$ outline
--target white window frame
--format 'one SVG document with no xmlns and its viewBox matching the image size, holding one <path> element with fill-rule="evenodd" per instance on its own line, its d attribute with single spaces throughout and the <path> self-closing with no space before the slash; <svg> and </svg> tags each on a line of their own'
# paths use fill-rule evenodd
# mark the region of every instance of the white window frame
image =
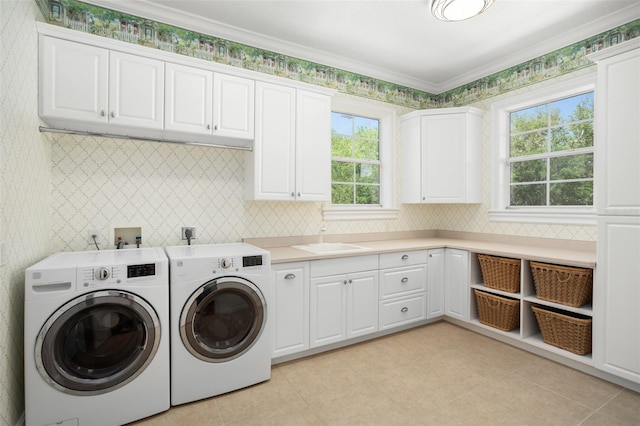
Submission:
<svg viewBox="0 0 640 426">
<path fill-rule="evenodd" d="M 380 185 L 380 205 L 355 205 L 351 206 L 341 205 L 334 205 L 329 202 L 324 204 L 323 211 L 324 220 L 357 220 L 380 219 L 395 219 L 398 215 L 395 192 L 395 139 L 396 111 L 392 108 L 367 103 L 338 95 L 332 98 L 332 112 L 336 112 L 379 120 Z"/>
<path fill-rule="evenodd" d="M 509 113 L 532 106 L 551 102 L 590 91 L 594 92 L 595 99 L 596 76 L 594 72 L 587 75 L 556 83 L 493 103 L 491 107 L 491 152 L 490 156 L 491 172 L 491 203 L 489 211 L 489 221 L 559 224 L 576 225 L 596 225 L 596 203 L 595 180 L 598 176 L 594 176 L 594 195 L 593 206 L 547 206 L 509 207 L 510 174 L 509 169 L 509 138 L 510 130 Z M 597 141 L 594 140 L 594 152 Z"/>
</svg>

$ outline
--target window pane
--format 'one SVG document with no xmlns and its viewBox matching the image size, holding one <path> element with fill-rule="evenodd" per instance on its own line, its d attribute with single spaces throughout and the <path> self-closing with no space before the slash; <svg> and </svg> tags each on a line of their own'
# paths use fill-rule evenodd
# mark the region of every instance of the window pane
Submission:
<svg viewBox="0 0 640 426">
<path fill-rule="evenodd" d="M 554 180 L 579 179 L 584 178 L 593 178 L 593 154 L 582 154 L 573 156 L 559 157 L 550 159 L 550 179 Z"/>
<path fill-rule="evenodd" d="M 356 200 L 357 204 L 380 204 L 379 191 L 379 186 L 367 185 L 356 185 Z"/>
<path fill-rule="evenodd" d="M 379 166 L 370 164 L 356 164 L 356 182 L 361 183 L 379 183 Z"/>
<path fill-rule="evenodd" d="M 511 136 L 510 141 L 510 156 L 513 157 L 543 153 L 547 151 L 547 138 L 548 130 L 543 130 L 543 131 L 521 134 Z"/>
<path fill-rule="evenodd" d="M 332 112 L 332 133 L 336 133 L 347 136 L 353 136 L 353 117 L 349 115 L 340 113 Z"/>
<path fill-rule="evenodd" d="M 355 164 L 353 163 L 346 162 L 332 161 L 332 182 L 354 182 L 354 170 Z"/>
<path fill-rule="evenodd" d="M 532 182 L 546 181 L 546 159 L 539 159 L 530 161 L 516 162 L 511 164 L 511 183 Z"/>
<path fill-rule="evenodd" d="M 352 157 L 352 138 L 336 134 L 332 134 L 332 156 L 345 157 Z"/>
<path fill-rule="evenodd" d="M 332 204 L 354 204 L 354 186 L 349 184 L 332 184 Z"/>
<path fill-rule="evenodd" d="M 511 199 L 510 206 L 542 206 L 546 205 L 546 184 L 533 184 L 529 185 L 511 185 Z"/>
<path fill-rule="evenodd" d="M 582 181 L 580 182 L 568 182 L 552 183 L 550 186 L 550 204 L 556 206 L 589 206 L 593 204 L 593 181 Z"/>
<path fill-rule="evenodd" d="M 378 140 L 360 139 L 355 139 L 354 144 L 354 158 L 370 160 L 379 160 L 379 145 Z"/>
<path fill-rule="evenodd" d="M 356 135 L 363 137 L 374 139 L 378 139 L 378 134 L 379 120 L 362 117 L 354 117 L 354 124 Z"/>
<path fill-rule="evenodd" d="M 512 133 L 517 133 L 544 128 L 548 126 L 548 122 L 547 105 L 542 105 L 512 112 L 510 114 L 510 128 Z"/>
<path fill-rule="evenodd" d="M 593 146 L 593 126 L 592 122 L 585 122 L 559 127 L 552 129 L 551 151 L 557 151 L 589 147 Z"/>
<path fill-rule="evenodd" d="M 551 110 L 559 117 L 559 123 L 566 123 L 581 120 L 593 120 L 593 92 L 590 92 L 559 100 L 551 103 L 550 106 Z"/>
</svg>

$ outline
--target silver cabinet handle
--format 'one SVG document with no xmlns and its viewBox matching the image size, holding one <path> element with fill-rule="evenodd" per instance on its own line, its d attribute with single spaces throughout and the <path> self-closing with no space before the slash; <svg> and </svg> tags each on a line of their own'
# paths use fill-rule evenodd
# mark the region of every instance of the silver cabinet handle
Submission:
<svg viewBox="0 0 640 426">
<path fill-rule="evenodd" d="M 295 274 L 291 273 L 289 273 L 285 275 L 284 279 L 287 280 L 294 279 L 296 278 Z"/>
<path fill-rule="evenodd" d="M 409 277 L 404 277 L 401 279 L 401 283 L 407 283 L 409 279 L 407 278 Z"/>
<path fill-rule="evenodd" d="M 115 113 L 112 111 L 110 115 L 112 118 L 115 118 Z"/>
<path fill-rule="evenodd" d="M 407 307 L 403 307 L 401 310 L 401 312 L 405 313 L 403 312 L 408 312 L 408 308 Z"/>
<path fill-rule="evenodd" d="M 400 258 L 403 260 L 408 260 L 409 256 L 405 254 L 406 255 L 404 255 Z"/>
<path fill-rule="evenodd" d="M 101 110 L 101 116 L 103 116 L 103 118 L 106 114 L 105 110 Z"/>
</svg>

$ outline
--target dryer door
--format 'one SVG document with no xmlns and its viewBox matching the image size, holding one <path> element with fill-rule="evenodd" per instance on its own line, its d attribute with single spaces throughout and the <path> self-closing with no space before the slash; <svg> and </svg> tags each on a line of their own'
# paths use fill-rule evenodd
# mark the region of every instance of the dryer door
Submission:
<svg viewBox="0 0 640 426">
<path fill-rule="evenodd" d="M 258 288 L 248 280 L 237 277 L 222 277 L 206 283 L 193 293 L 183 308 L 180 320 L 180 331 L 182 340 L 187 349 L 196 357 L 206 362 L 224 362 L 238 357 L 251 348 L 260 336 L 266 324 L 266 306 L 264 297 Z"/>
<path fill-rule="evenodd" d="M 87 294 L 70 301 L 59 309 L 50 317 L 42 328 L 36 340 L 35 357 L 38 370 L 44 379 L 54 387 L 66 393 L 85 395 L 94 395 L 112 391 L 128 383 L 140 374 L 152 360 L 157 350 L 160 339 L 160 321 L 154 309 L 144 300 L 137 296 L 123 291 L 107 290 Z"/>
</svg>

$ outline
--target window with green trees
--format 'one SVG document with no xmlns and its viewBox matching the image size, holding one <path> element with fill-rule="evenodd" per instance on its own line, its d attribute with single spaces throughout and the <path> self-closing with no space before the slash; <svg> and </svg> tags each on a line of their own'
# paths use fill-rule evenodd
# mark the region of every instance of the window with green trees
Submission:
<svg viewBox="0 0 640 426">
<path fill-rule="evenodd" d="M 381 167 L 380 154 L 379 120 L 365 117 L 336 112 L 332 112 L 332 205 L 373 205 L 380 204 L 380 171 Z"/>
<path fill-rule="evenodd" d="M 509 112 L 509 172 L 510 176 L 509 207 L 533 206 L 593 206 L 593 170 L 594 158 L 593 135 L 594 100 L 593 91 Z"/>
</svg>

